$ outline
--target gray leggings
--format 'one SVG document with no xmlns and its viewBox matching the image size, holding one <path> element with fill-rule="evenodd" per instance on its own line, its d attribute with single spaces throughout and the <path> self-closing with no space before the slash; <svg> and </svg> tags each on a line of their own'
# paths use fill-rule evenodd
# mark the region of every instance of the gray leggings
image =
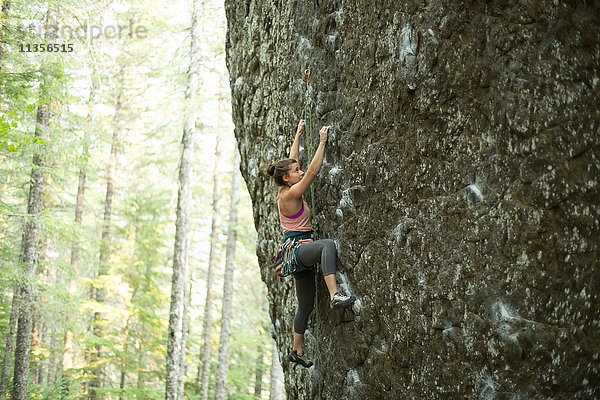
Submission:
<svg viewBox="0 0 600 400">
<path fill-rule="evenodd" d="M 298 308 L 294 322 L 294 332 L 301 334 L 305 332 L 309 316 L 314 307 L 315 287 L 315 280 L 313 267 L 293 273 L 296 283 L 296 292 L 298 303 Z M 304 244 L 299 247 L 297 255 L 301 263 L 308 267 L 313 266 L 320 261 L 322 271 L 324 276 L 330 275 L 336 273 L 336 247 L 334 241 L 330 239 L 324 239 Z"/>
</svg>

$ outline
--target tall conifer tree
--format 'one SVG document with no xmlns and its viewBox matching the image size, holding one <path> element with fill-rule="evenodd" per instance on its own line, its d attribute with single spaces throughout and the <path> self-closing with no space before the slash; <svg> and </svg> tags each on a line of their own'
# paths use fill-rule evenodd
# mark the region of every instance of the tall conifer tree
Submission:
<svg viewBox="0 0 600 400">
<path fill-rule="evenodd" d="M 226 262 L 224 274 L 223 297 L 223 301 L 221 317 L 221 331 L 219 345 L 219 356 L 216 377 L 215 400 L 227 400 L 227 384 L 229 364 L 229 344 L 231 336 L 231 323 L 233 299 L 233 286 L 235 267 L 235 251 L 237 236 L 237 229 L 236 231 L 239 195 L 241 184 L 241 178 L 239 169 L 240 157 L 237 149 L 234 149 L 234 157 L 232 177 L 231 195 L 229 215 L 228 238 L 226 248 Z"/>
<path fill-rule="evenodd" d="M 202 8 L 200 0 L 194 0 L 192 16 L 190 62 L 187 77 L 185 97 L 181 160 L 179 170 L 179 185 L 176 228 L 173 263 L 173 270 L 169 319 L 167 352 L 165 396 L 167 400 L 177 400 L 183 397 L 183 382 L 185 371 L 185 359 L 187 327 L 186 329 L 187 309 L 186 304 L 189 300 L 188 288 L 189 270 L 188 261 L 191 203 L 192 179 L 194 156 L 194 146 L 196 126 L 198 111 L 197 96 L 200 84 L 200 56 L 201 18 Z"/>
<path fill-rule="evenodd" d="M 206 294 L 202 329 L 203 345 L 200 357 L 201 361 L 198 368 L 197 383 L 200 388 L 201 400 L 207 400 L 208 396 L 212 348 L 211 343 L 212 305 L 213 299 L 212 288 L 214 284 L 214 272 L 216 261 L 216 250 L 219 230 L 218 221 L 219 181 L 220 181 L 219 166 L 221 154 L 220 145 L 220 136 L 217 131 L 215 150 L 215 158 L 213 171 L 212 206 L 211 228 L 209 260 L 206 283 Z"/>
<path fill-rule="evenodd" d="M 113 214 L 113 201 L 115 193 L 115 183 L 119 145 L 121 139 L 124 99 L 124 82 L 125 66 L 121 65 L 116 78 L 116 89 L 115 112 L 113 119 L 112 127 L 113 133 L 111 143 L 111 148 L 106 178 L 106 191 L 99 260 L 98 269 L 99 286 L 95 288 L 94 299 L 101 307 L 106 301 L 106 290 L 101 279 L 108 274 L 109 270 L 108 260 L 111 252 L 111 222 Z M 90 382 L 89 395 L 90 400 L 94 400 L 99 398 L 99 393 L 98 389 L 102 388 L 103 376 L 101 363 L 99 362 L 103 355 L 101 341 L 105 333 L 105 326 L 104 315 L 97 309 L 94 314 L 93 333 L 97 338 L 97 342 L 92 352 L 92 361 L 95 365 L 94 370 L 94 374 L 95 378 Z"/>
<path fill-rule="evenodd" d="M 30 359 L 33 327 L 34 276 L 40 240 L 40 222 L 38 217 L 43 207 L 43 199 L 45 183 L 46 152 L 50 141 L 49 133 L 50 125 L 50 107 L 51 95 L 48 88 L 48 77 L 43 76 L 40 85 L 40 100 L 37 112 L 35 130 L 35 136 L 40 144 L 34 153 L 27 210 L 27 217 L 22 238 L 19 263 L 22 273 L 19 283 L 18 326 L 15 350 L 15 363 L 12 396 L 12 400 L 26 400 L 28 392 Z M 58 11 L 57 7 L 53 6 L 48 11 L 46 20 L 45 43 L 52 43 L 56 40 L 57 30 L 52 28 L 57 19 Z"/>
</svg>

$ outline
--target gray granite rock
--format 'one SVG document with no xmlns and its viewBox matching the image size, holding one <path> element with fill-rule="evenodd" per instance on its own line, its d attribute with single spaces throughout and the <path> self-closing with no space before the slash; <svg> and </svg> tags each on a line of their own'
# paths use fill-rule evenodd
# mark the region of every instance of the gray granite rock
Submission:
<svg viewBox="0 0 600 400">
<path fill-rule="evenodd" d="M 252 198 L 262 277 L 267 286 L 274 334 L 282 356 L 288 399 L 543 399 L 600 398 L 599 220 L 600 120 L 600 19 L 598 2 L 532 1 L 455 2 L 451 1 L 314 1 L 248 0 L 225 2 L 229 29 L 226 46 L 236 135 L 242 158 L 242 171 Z M 282 237 L 276 209 L 276 187 L 260 172 L 263 166 L 287 155 L 298 120 L 304 117 L 307 103 L 312 115 L 312 140 L 317 144 L 319 127 L 331 124 L 324 165 L 314 185 L 314 202 L 320 237 L 334 239 L 338 246 L 339 284 L 358 299 L 352 311 L 330 311 L 325 286 L 319 276 L 318 306 L 309 323 L 307 350 L 317 364 L 308 370 L 293 367 L 285 358 L 291 346 L 295 298 L 293 279 L 276 279 L 270 268 L 270 259 Z M 301 164 L 308 165 L 308 133 L 301 152 Z M 310 86 L 305 83 L 305 69 L 310 69 Z"/>
</svg>

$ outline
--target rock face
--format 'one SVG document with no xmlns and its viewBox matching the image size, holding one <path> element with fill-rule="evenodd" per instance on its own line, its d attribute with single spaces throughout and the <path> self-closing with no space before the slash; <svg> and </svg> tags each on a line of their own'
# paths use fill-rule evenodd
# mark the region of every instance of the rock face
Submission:
<svg viewBox="0 0 600 400">
<path fill-rule="evenodd" d="M 543 399 L 600 398 L 599 220 L 600 120 L 600 12 L 596 2 L 530 1 L 455 2 L 451 1 L 314 1 L 248 0 L 225 2 L 228 21 L 227 60 L 230 73 L 235 132 L 242 158 L 242 171 L 253 200 L 262 277 L 268 288 L 274 335 L 281 351 L 288 399 Z M 330 311 L 324 282 L 319 275 L 318 303 L 307 330 L 307 352 L 317 363 L 312 369 L 293 368 L 285 357 L 290 349 L 296 301 L 293 278 L 275 278 L 269 261 L 282 237 L 276 209 L 276 188 L 260 170 L 265 164 L 286 157 L 306 104 L 311 111 L 314 143 L 321 125 L 332 125 L 323 168 L 314 184 L 314 204 L 321 238 L 333 238 L 338 246 L 339 284 L 359 299 L 351 311 Z M 300 156 L 303 167 L 308 166 L 308 133 Z M 304 70 L 311 69 L 308 89 Z"/>
</svg>

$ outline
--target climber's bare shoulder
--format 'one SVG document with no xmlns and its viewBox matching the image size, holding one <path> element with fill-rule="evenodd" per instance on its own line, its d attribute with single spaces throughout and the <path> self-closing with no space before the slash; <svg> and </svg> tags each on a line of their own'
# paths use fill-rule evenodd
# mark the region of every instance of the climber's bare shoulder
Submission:
<svg viewBox="0 0 600 400">
<path fill-rule="evenodd" d="M 294 215 L 298 213 L 302 207 L 302 196 L 298 197 L 291 188 L 286 187 L 279 190 L 279 198 L 278 202 L 279 208 L 282 214 L 287 216 Z"/>
</svg>

